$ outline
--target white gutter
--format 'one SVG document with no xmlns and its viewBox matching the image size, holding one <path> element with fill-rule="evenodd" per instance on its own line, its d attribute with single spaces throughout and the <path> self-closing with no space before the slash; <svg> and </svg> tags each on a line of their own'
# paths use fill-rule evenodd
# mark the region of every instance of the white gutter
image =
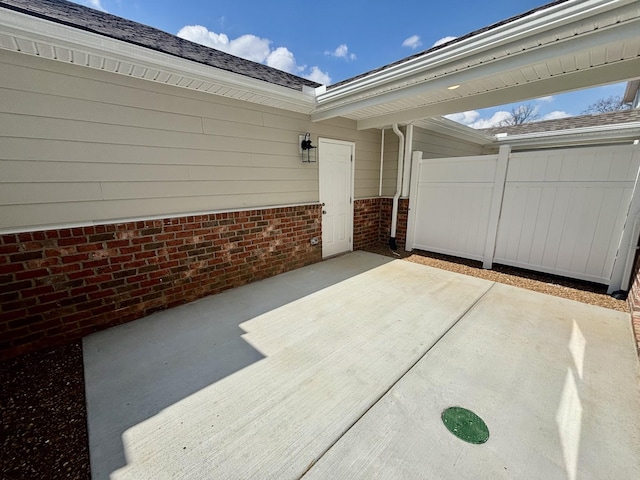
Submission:
<svg viewBox="0 0 640 480">
<path fill-rule="evenodd" d="M 381 128 L 381 144 L 380 163 L 380 167 L 379 190 L 379 194 L 380 198 L 382 196 L 383 178 L 384 152 L 385 130 L 385 128 Z"/>
<path fill-rule="evenodd" d="M 414 125 L 410 123 L 406 127 L 406 135 L 404 153 L 403 179 L 402 188 L 402 197 L 408 197 L 409 195 L 411 168 L 410 164 L 412 156 L 413 139 L 413 135 Z"/>
<path fill-rule="evenodd" d="M 475 129 L 465 125 L 456 122 L 445 117 L 434 117 L 412 121 L 414 126 L 449 136 L 478 145 L 486 146 L 495 142 L 495 136 L 488 134 L 481 130 Z"/>
<path fill-rule="evenodd" d="M 399 138 L 398 155 L 397 180 L 396 192 L 393 198 L 391 227 L 390 246 L 395 250 L 396 248 L 395 241 L 397 225 L 398 207 L 398 200 L 401 193 L 403 176 L 404 154 L 404 136 L 398 128 L 398 124 L 393 124 L 392 128 L 394 132 Z"/>
</svg>

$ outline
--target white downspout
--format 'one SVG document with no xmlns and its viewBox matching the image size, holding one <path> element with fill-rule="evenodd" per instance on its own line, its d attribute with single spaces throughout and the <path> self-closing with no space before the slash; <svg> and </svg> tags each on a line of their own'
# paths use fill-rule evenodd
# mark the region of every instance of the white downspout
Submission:
<svg viewBox="0 0 640 480">
<path fill-rule="evenodd" d="M 410 164 L 412 156 L 413 134 L 414 127 L 411 123 L 406 126 L 406 136 L 404 154 L 403 180 L 402 189 L 402 197 L 405 198 L 409 196 L 410 183 L 410 179 L 411 171 Z"/>
<path fill-rule="evenodd" d="M 404 157 L 404 136 L 398 128 L 397 122 L 392 125 L 393 132 L 399 137 L 398 155 L 397 180 L 396 192 L 393 198 L 391 228 L 391 234 L 389 242 L 389 246 L 394 250 L 398 249 L 395 241 L 396 234 L 398 210 L 398 200 L 401 194 L 402 188 Z"/>
<path fill-rule="evenodd" d="M 385 132 L 385 128 L 382 128 L 381 137 L 381 145 L 380 164 L 380 168 L 379 191 L 379 197 L 383 196 L 382 195 L 383 179 L 384 154 L 384 150 Z"/>
</svg>

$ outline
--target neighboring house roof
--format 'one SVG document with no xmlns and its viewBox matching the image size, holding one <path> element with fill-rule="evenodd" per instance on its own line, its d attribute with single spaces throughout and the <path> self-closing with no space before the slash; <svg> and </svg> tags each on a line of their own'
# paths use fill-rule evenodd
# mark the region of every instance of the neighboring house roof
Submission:
<svg viewBox="0 0 640 480">
<path fill-rule="evenodd" d="M 487 128 L 482 130 L 485 134 L 494 135 L 504 133 L 511 135 L 519 135 L 543 132 L 547 132 L 599 126 L 640 122 L 640 110 L 623 110 L 621 111 L 598 114 L 583 115 L 558 119 L 526 123 L 518 125 Z"/>
<path fill-rule="evenodd" d="M 320 84 L 268 66 L 231 55 L 224 52 L 195 43 L 157 29 L 107 13 L 62 0 L 0 0 L 0 6 L 58 23 L 151 49 L 210 66 L 274 84 L 302 91 L 304 85 L 316 89 Z"/>
</svg>

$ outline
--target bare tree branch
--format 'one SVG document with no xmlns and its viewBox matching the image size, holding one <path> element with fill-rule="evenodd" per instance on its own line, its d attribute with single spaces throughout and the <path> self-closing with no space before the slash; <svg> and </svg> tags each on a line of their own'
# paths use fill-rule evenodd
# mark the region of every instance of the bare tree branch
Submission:
<svg viewBox="0 0 640 480">
<path fill-rule="evenodd" d="M 537 108 L 530 104 L 525 104 L 512 108 L 510 112 L 510 116 L 506 119 L 500 122 L 499 126 L 508 126 L 519 125 L 535 121 L 540 117 L 536 112 Z"/>
<path fill-rule="evenodd" d="M 602 98 L 591 104 L 581 113 L 584 114 L 596 114 L 612 112 L 624 110 L 631 108 L 629 104 L 625 104 L 620 96 L 611 96 L 607 98 Z"/>
</svg>

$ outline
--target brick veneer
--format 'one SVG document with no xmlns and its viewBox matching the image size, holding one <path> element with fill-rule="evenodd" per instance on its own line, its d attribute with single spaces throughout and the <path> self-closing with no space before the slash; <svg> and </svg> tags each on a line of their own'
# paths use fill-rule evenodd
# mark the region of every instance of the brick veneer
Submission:
<svg viewBox="0 0 640 480">
<path fill-rule="evenodd" d="M 393 198 L 373 198 L 369 199 L 356 200 L 354 203 L 354 250 L 366 248 L 377 245 L 388 245 L 391 231 L 391 222 Z M 398 220 L 396 231 L 396 243 L 399 248 L 404 248 L 406 243 L 406 236 L 409 199 L 399 199 Z"/>
<path fill-rule="evenodd" d="M 215 214 L 0 235 L 0 358 L 7 358 L 43 347 L 63 344 L 104 328 L 129 321 L 215 293 L 310 264 L 321 260 L 321 245 L 311 246 L 311 237 L 321 238 L 321 206 L 311 205 Z"/>
<path fill-rule="evenodd" d="M 632 278 L 632 282 L 628 296 L 628 302 L 632 317 L 632 323 L 638 352 L 640 355 L 640 256 L 636 256 Z"/>
<path fill-rule="evenodd" d="M 353 246 L 354 250 L 364 249 L 373 246 L 378 245 L 379 241 L 380 215 L 380 198 L 373 198 L 369 199 L 356 200 L 354 203 L 354 237 Z"/>
</svg>

